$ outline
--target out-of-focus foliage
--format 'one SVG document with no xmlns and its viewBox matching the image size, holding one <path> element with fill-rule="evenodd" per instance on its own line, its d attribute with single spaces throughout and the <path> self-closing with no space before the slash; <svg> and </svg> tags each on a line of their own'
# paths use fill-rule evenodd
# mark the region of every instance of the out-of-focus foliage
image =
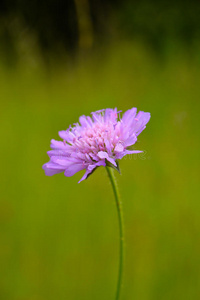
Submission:
<svg viewBox="0 0 200 300">
<path fill-rule="evenodd" d="M 118 225 L 117 214 L 111 188 L 104 168 L 100 168 L 85 182 L 76 184 L 82 174 L 77 174 L 68 179 L 61 174 L 50 177 L 45 176 L 41 166 L 48 160 L 46 152 L 49 148 L 50 138 L 58 138 L 58 131 L 77 121 L 79 116 L 106 107 L 117 107 L 123 111 L 134 106 L 142 110 L 151 112 L 152 117 L 145 131 L 140 136 L 136 148 L 144 150 L 144 155 L 128 157 L 120 162 L 122 175 L 116 174 L 120 189 L 124 208 L 126 251 L 122 300 L 136 299 L 141 300 L 196 300 L 200 298 L 200 249 L 199 238 L 200 232 L 199 151 L 200 146 L 199 131 L 200 88 L 199 90 L 200 65 L 198 48 L 189 54 L 183 47 L 168 47 L 166 61 L 162 63 L 146 48 L 133 42 L 118 42 L 102 54 L 79 62 L 76 67 L 64 65 L 47 72 L 40 64 L 29 64 L 21 62 L 16 70 L 1 67 L 0 75 L 1 123 L 1 150 L 0 253 L 1 262 L 0 277 L 0 300 L 61 300 L 68 299 L 107 300 L 114 299 L 117 278 L 118 256 Z"/>
<path fill-rule="evenodd" d="M 67 178 L 60 174 L 50 177 L 45 176 L 41 166 L 48 160 L 47 152 L 52 138 L 58 139 L 58 132 L 78 121 L 79 116 L 100 109 L 110 107 L 124 111 L 132 107 L 151 112 L 152 117 L 136 145 L 138 150 L 144 150 L 144 154 L 129 157 L 119 161 L 122 175 L 116 174 L 123 201 L 125 226 L 125 256 L 124 281 L 121 300 L 200 300 L 200 231 L 199 150 L 200 146 L 199 131 L 200 89 L 199 85 L 200 73 L 199 11 L 200 5 L 197 1 L 142 1 L 86 0 L 47 1 L 1 0 L 0 5 L 0 128 L 1 141 L 0 154 L 1 159 L 0 186 L 0 300 L 107 300 L 114 299 L 117 278 L 119 246 L 117 214 L 111 188 L 104 168 L 100 167 L 87 181 L 77 184 L 82 174 Z"/>
<path fill-rule="evenodd" d="M 191 47 L 200 37 L 200 2 L 192 0 L 190 1 L 162 1 L 154 0 L 150 1 L 144 0 L 139 1 L 133 0 L 126 0 L 122 1 L 116 0 L 57 0 L 41 1 L 37 0 L 28 2 L 25 0 L 1 0 L 0 5 L 0 51 L 4 56 L 7 63 L 11 64 L 16 61 L 19 56 L 23 55 L 23 51 L 24 44 L 28 44 L 30 48 L 40 49 L 43 54 L 43 58 L 48 62 L 51 56 L 60 56 L 63 51 L 68 53 L 73 58 L 79 51 L 97 49 L 102 43 L 107 44 L 116 38 L 122 38 L 126 37 L 143 40 L 146 44 L 162 54 L 165 50 L 165 44 L 166 40 L 184 42 L 187 47 Z"/>
<path fill-rule="evenodd" d="M 159 50 L 162 50 L 169 38 L 175 41 L 182 41 L 188 46 L 195 41 L 200 38 L 200 2 L 194 0 L 190 1 L 185 0 L 181 1 L 161 1 L 157 0 L 149 1 L 145 0 L 139 1 L 135 1 L 127 0 L 123 6 L 123 12 L 119 15 L 120 23 L 123 33 L 127 33 L 130 38 L 130 36 L 141 39 L 149 43 Z"/>
</svg>

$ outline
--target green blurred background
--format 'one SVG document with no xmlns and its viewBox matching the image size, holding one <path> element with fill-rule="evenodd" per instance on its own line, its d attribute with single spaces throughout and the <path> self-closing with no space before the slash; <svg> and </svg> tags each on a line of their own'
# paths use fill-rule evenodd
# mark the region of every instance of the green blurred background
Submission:
<svg viewBox="0 0 200 300">
<path fill-rule="evenodd" d="M 193 1 L 139 1 L 77 1 L 31 1 L 3 0 L 0 5 L 0 122 L 1 142 L 0 245 L 0 300 L 75 300 L 79 299 L 106 300 L 114 299 L 117 280 L 119 247 L 117 214 L 112 192 L 105 169 L 101 167 L 86 181 L 77 185 L 83 171 L 68 179 L 61 174 L 46 178 L 41 166 L 48 160 L 47 153 L 52 138 L 58 139 L 58 132 L 77 122 L 80 115 L 108 107 L 126 110 L 133 107 L 150 112 L 152 117 L 144 132 L 140 135 L 136 148 L 145 152 L 142 156 L 129 156 L 120 161 L 122 175 L 116 174 L 123 202 L 125 227 L 125 263 L 121 300 L 200 300 L 200 209 L 199 172 L 200 44 L 200 3 Z"/>
</svg>

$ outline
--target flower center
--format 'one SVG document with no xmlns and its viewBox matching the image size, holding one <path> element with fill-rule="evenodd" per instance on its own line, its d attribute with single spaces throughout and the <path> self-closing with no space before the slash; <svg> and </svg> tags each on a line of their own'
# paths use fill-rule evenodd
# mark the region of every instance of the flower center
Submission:
<svg viewBox="0 0 200 300">
<path fill-rule="evenodd" d="M 83 153 L 92 153 L 96 154 L 100 151 L 107 151 L 107 146 L 109 142 L 111 150 L 113 150 L 115 146 L 114 135 L 115 129 L 113 125 L 114 124 L 101 124 L 97 123 L 93 125 L 93 127 L 88 128 L 84 128 L 83 130 L 79 132 L 79 136 L 75 137 L 73 142 L 76 147 L 76 149 Z"/>
</svg>

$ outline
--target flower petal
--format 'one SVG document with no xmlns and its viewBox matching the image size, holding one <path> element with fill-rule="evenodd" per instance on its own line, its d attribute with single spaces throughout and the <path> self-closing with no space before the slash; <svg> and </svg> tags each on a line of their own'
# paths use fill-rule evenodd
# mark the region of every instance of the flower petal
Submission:
<svg viewBox="0 0 200 300">
<path fill-rule="evenodd" d="M 117 166 L 117 165 L 114 159 L 110 157 L 109 156 L 107 152 L 103 151 L 99 151 L 97 155 L 98 155 L 98 157 L 102 159 L 106 159 L 112 164 L 115 166 Z"/>
<path fill-rule="evenodd" d="M 126 140 L 125 141 L 124 146 L 127 147 L 132 145 L 135 144 L 136 140 L 137 142 L 137 138 L 135 134 L 134 134 L 131 136 Z"/>
<path fill-rule="evenodd" d="M 100 161 L 98 162 L 93 165 L 89 165 L 85 173 L 81 179 L 80 179 L 78 183 L 79 183 L 84 180 L 88 178 L 88 177 L 94 170 L 95 169 L 100 166 L 106 166 L 106 163 L 104 161 Z"/>
<path fill-rule="evenodd" d="M 124 151 L 124 147 L 120 141 L 119 144 L 118 142 L 114 150 L 116 152 L 120 152 Z"/>
<path fill-rule="evenodd" d="M 136 150 L 125 150 L 125 155 L 130 154 L 134 154 L 141 153 L 144 151 Z"/>
<path fill-rule="evenodd" d="M 149 120 L 151 116 L 150 113 L 141 111 L 139 111 L 139 112 L 134 119 L 131 125 L 131 132 L 130 130 L 131 134 L 133 131 L 136 135 L 140 135 L 138 134 L 141 133 L 144 128 L 145 130 L 145 126 Z"/>
<path fill-rule="evenodd" d="M 74 175 L 76 173 L 86 168 L 86 166 L 82 163 L 80 164 L 73 164 L 66 168 L 65 173 L 64 171 L 64 175 L 67 177 L 70 177 Z"/>
<path fill-rule="evenodd" d="M 58 132 L 60 137 L 65 140 L 69 143 L 72 143 L 73 141 L 76 137 L 76 135 L 74 133 L 75 129 L 74 131 L 74 127 L 71 132 L 68 128 L 65 132 L 65 130 L 61 131 Z"/>
<path fill-rule="evenodd" d="M 83 128 L 91 127 L 91 123 L 88 121 L 87 117 L 83 115 L 83 116 L 80 117 L 79 120 L 80 123 Z"/>
<path fill-rule="evenodd" d="M 105 110 L 104 118 L 104 122 L 106 123 L 110 122 L 114 124 L 114 122 L 115 124 L 118 116 L 117 113 L 117 109 L 115 108 L 116 109 L 111 109 L 109 108 Z"/>
<path fill-rule="evenodd" d="M 92 117 L 95 123 L 101 123 L 102 121 L 102 117 L 101 113 L 93 112 L 92 113 Z"/>
<path fill-rule="evenodd" d="M 112 150 L 112 146 L 110 140 L 108 138 L 104 138 L 104 142 L 106 147 L 106 149 L 109 155 L 111 154 Z"/>
<path fill-rule="evenodd" d="M 54 175 L 55 174 L 60 173 L 64 171 L 64 168 L 58 165 L 54 164 L 50 162 L 47 163 L 42 166 L 42 167 L 45 172 L 45 175 L 50 176 Z"/>
<path fill-rule="evenodd" d="M 64 167 L 66 168 L 71 165 L 74 164 L 78 163 L 82 163 L 82 160 L 76 157 L 62 157 L 52 156 L 51 158 L 51 162 L 52 162 L 59 165 Z"/>
<path fill-rule="evenodd" d="M 49 157 L 56 156 L 60 157 L 64 156 L 65 157 L 69 157 L 70 155 L 71 154 L 67 151 L 61 150 L 51 150 L 47 152 L 47 153 Z"/>
<path fill-rule="evenodd" d="M 50 147 L 55 150 L 66 150 L 71 149 L 69 148 L 71 147 L 62 141 L 58 141 L 53 139 L 52 138 Z"/>
<path fill-rule="evenodd" d="M 51 160 L 43 166 L 46 175 L 50 176 L 64 171 L 66 176 L 71 176 L 81 170 L 86 169 L 85 174 L 79 182 L 85 179 L 100 165 L 107 166 L 111 166 L 118 169 L 118 159 L 119 159 L 128 154 L 139 153 L 142 151 L 135 150 L 131 151 L 129 146 L 133 145 L 137 141 L 137 137 L 144 129 L 150 118 L 150 113 L 146 113 L 140 110 L 136 116 L 137 109 L 133 108 L 125 112 L 121 120 L 117 108 L 112 109 L 108 108 L 108 109 L 97 111 L 92 113 L 92 117 L 82 115 L 79 119 L 79 123 L 75 123 L 66 130 L 60 131 L 59 134 L 63 141 L 51 140 L 51 146 L 52 150 L 47 152 Z"/>
<path fill-rule="evenodd" d="M 131 109 L 126 111 L 123 115 L 122 119 L 123 123 L 127 125 L 128 126 L 129 126 L 131 122 L 132 122 L 135 117 L 137 110 L 137 108 L 133 108 Z"/>
<path fill-rule="evenodd" d="M 120 153 L 117 153 L 116 155 L 116 159 L 121 159 L 125 156 L 130 154 L 134 154 L 141 153 L 144 151 L 136 150 L 126 150 Z"/>
</svg>

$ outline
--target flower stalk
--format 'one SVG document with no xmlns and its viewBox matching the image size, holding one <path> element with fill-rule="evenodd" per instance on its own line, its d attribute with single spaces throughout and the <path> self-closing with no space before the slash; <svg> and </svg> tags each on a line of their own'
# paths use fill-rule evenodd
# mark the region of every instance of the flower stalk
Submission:
<svg viewBox="0 0 200 300">
<path fill-rule="evenodd" d="M 113 190 L 116 204 L 118 216 L 119 226 L 119 237 L 120 235 L 119 244 L 120 249 L 119 256 L 119 266 L 118 277 L 116 295 L 116 300 L 119 300 L 120 296 L 122 282 L 123 266 L 123 259 L 124 253 L 123 255 L 124 241 L 124 237 L 123 220 L 122 205 L 121 205 L 119 193 L 116 181 L 114 176 L 113 169 L 110 167 L 106 166 L 106 168 Z"/>
</svg>

